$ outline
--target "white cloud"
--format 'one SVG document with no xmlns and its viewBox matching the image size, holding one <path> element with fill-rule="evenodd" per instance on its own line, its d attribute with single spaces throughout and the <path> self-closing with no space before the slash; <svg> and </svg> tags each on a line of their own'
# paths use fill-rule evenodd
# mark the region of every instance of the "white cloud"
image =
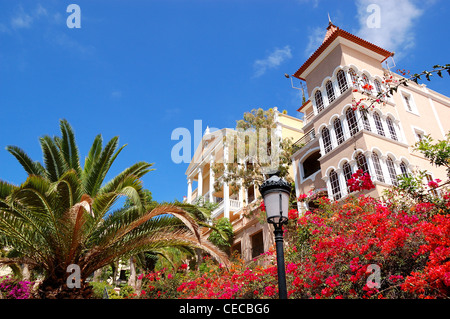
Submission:
<svg viewBox="0 0 450 319">
<path fill-rule="evenodd" d="M 25 12 L 22 11 L 18 13 L 18 14 L 11 18 L 11 25 L 14 29 L 25 28 L 29 28 L 31 25 L 33 21 L 33 18 Z"/>
<path fill-rule="evenodd" d="M 399 51 L 400 55 L 404 54 L 406 50 L 412 48 L 415 44 L 414 24 L 417 18 L 423 14 L 424 10 L 419 8 L 419 2 L 412 0 L 357 0 L 359 27 L 358 36 L 383 48 L 390 51 Z M 377 5 L 380 10 L 380 22 L 377 28 L 367 22 L 369 18 L 374 11 L 367 12 L 368 6 L 372 4 Z"/>
<path fill-rule="evenodd" d="M 315 52 L 323 42 L 324 38 L 325 38 L 326 30 L 324 27 L 316 27 L 309 32 L 308 40 L 308 44 L 306 47 L 305 51 L 305 55 L 309 57 L 310 56 Z"/>
<path fill-rule="evenodd" d="M 292 58 L 291 50 L 289 45 L 287 45 L 281 49 L 277 48 L 264 59 L 254 61 L 254 68 L 255 70 L 254 77 L 258 77 L 263 75 L 268 69 L 272 69 L 277 67 L 282 64 L 286 60 Z"/>
</svg>

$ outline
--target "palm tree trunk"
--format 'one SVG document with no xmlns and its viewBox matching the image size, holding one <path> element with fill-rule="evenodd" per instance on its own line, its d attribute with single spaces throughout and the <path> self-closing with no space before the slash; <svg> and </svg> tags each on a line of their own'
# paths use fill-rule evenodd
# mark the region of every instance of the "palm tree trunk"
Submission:
<svg viewBox="0 0 450 319">
<path fill-rule="evenodd" d="M 130 256 L 130 274 L 128 282 L 128 285 L 132 287 L 134 289 L 136 289 L 136 268 L 135 259 L 133 255 L 131 258 Z"/>
<path fill-rule="evenodd" d="M 22 280 L 26 281 L 30 281 L 31 275 L 29 268 L 29 265 L 28 264 L 24 264 L 22 270 Z"/>
</svg>

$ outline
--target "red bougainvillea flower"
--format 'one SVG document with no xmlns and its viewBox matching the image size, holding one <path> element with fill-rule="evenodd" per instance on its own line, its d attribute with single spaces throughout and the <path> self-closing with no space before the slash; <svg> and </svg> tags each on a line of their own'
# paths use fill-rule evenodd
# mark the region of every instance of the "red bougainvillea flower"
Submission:
<svg viewBox="0 0 450 319">
<path fill-rule="evenodd" d="M 295 209 L 291 209 L 288 213 L 288 219 L 291 220 L 296 220 L 298 217 L 298 211 Z"/>
<path fill-rule="evenodd" d="M 351 192 L 365 190 L 369 190 L 375 188 L 370 176 L 368 173 L 364 173 L 360 168 L 356 173 L 352 174 L 352 178 L 350 178 L 347 182 L 348 185 Z"/>
<path fill-rule="evenodd" d="M 266 211 L 266 210 L 265 206 L 264 201 L 261 201 L 260 205 L 259 206 L 260 210 L 264 212 Z"/>
<path fill-rule="evenodd" d="M 441 180 L 440 179 L 436 179 L 428 182 L 428 186 L 431 188 L 435 188 L 439 187 L 439 184 L 437 184 L 441 182 Z"/>
</svg>

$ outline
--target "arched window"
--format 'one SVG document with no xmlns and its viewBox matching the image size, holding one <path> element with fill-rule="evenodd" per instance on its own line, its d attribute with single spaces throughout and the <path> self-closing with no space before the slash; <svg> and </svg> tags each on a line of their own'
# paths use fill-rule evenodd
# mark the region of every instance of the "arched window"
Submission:
<svg viewBox="0 0 450 319">
<path fill-rule="evenodd" d="M 381 93 L 382 93 L 382 88 L 381 84 L 379 80 L 375 80 L 374 83 L 377 94 L 377 95 Z"/>
<path fill-rule="evenodd" d="M 363 173 L 367 173 L 370 174 L 368 165 L 367 160 L 364 154 L 363 153 L 359 153 L 356 159 L 358 168 L 359 169 L 363 171 Z"/>
<path fill-rule="evenodd" d="M 400 164 L 400 168 L 403 176 L 405 176 L 405 177 L 409 175 L 408 171 L 407 166 L 405 163 L 405 162 L 402 161 Z"/>
<path fill-rule="evenodd" d="M 329 177 L 330 179 L 331 188 L 334 200 L 339 200 L 341 197 L 341 193 L 338 175 L 335 170 L 332 170 L 330 173 Z"/>
<path fill-rule="evenodd" d="M 397 141 L 398 141 L 398 139 L 395 128 L 394 124 L 391 118 L 389 116 L 386 120 L 387 125 L 390 135 L 391 138 Z"/>
<path fill-rule="evenodd" d="M 362 76 L 362 80 L 364 87 L 364 89 L 366 93 L 370 93 L 371 92 L 369 79 L 368 78 L 366 74 L 363 74 Z"/>
<path fill-rule="evenodd" d="M 432 177 L 431 173 L 426 173 L 425 175 L 427 182 L 428 183 L 433 181 L 433 175 Z M 433 196 L 437 197 L 439 195 L 436 189 L 435 188 L 431 188 L 430 191 Z"/>
<path fill-rule="evenodd" d="M 326 84 L 326 90 L 329 103 L 333 102 L 335 99 L 335 94 L 332 82 L 329 79 Z"/>
<path fill-rule="evenodd" d="M 346 112 L 346 115 L 348 126 L 351 136 L 354 136 L 359 130 L 359 129 L 355 113 L 350 107 Z"/>
<path fill-rule="evenodd" d="M 380 116 L 377 112 L 374 112 L 373 116 L 375 123 L 378 134 L 385 136 L 385 134 L 384 130 Z"/>
<path fill-rule="evenodd" d="M 342 70 L 340 70 L 337 74 L 337 79 L 340 92 L 342 95 L 348 88 L 348 86 L 346 76 L 344 71 Z"/>
<path fill-rule="evenodd" d="M 357 89 L 359 88 L 358 77 L 354 69 L 352 68 L 350 69 L 349 70 L 349 74 L 351 78 L 352 84 L 353 87 Z"/>
<path fill-rule="evenodd" d="M 370 122 L 368 118 L 368 112 L 367 112 L 364 114 L 361 110 L 361 116 L 363 124 L 365 130 L 370 131 L 371 131 L 371 127 Z"/>
<path fill-rule="evenodd" d="M 389 174 L 391 181 L 392 184 L 396 186 L 398 185 L 397 175 L 395 169 L 394 163 L 392 159 L 389 156 L 386 161 L 387 166 Z"/>
<path fill-rule="evenodd" d="M 331 137 L 328 129 L 327 128 L 323 128 L 321 132 L 322 132 L 322 137 L 324 148 L 325 154 L 331 151 L 332 149 Z"/>
<path fill-rule="evenodd" d="M 344 141 L 344 135 L 341 120 L 338 118 L 334 120 L 333 125 L 335 132 L 338 145 L 342 144 Z"/>
<path fill-rule="evenodd" d="M 345 162 L 342 168 L 343 170 L 344 176 L 346 181 L 347 181 L 352 178 L 352 174 L 353 174 L 351 166 L 348 162 Z"/>
<path fill-rule="evenodd" d="M 381 182 L 385 182 L 381 166 L 379 158 L 377 153 L 373 152 L 372 155 L 372 159 L 374 167 L 376 179 Z"/>
<path fill-rule="evenodd" d="M 316 104 L 317 112 L 321 112 L 324 108 L 324 106 L 322 94 L 320 91 L 317 91 L 315 94 L 315 100 Z"/>
<path fill-rule="evenodd" d="M 348 181 L 348 180 L 352 178 L 352 174 L 353 174 L 351 166 L 348 162 L 345 162 L 342 168 L 343 170 L 344 177 L 346 181 L 346 184 Z M 348 192 L 350 192 L 350 189 L 347 184 L 347 188 Z"/>
</svg>

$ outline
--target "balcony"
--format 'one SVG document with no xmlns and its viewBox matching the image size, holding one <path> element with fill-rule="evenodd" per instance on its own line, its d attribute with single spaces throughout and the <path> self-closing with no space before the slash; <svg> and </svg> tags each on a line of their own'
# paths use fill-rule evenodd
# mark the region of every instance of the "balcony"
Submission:
<svg viewBox="0 0 450 319">
<path fill-rule="evenodd" d="M 215 209 L 213 210 L 211 214 L 211 218 L 214 219 L 218 217 L 224 212 L 225 202 L 222 198 L 220 198 L 220 202 L 218 202 L 219 206 Z M 242 206 L 239 200 L 233 199 L 229 199 L 229 208 L 230 212 L 234 212 L 239 211 L 242 207 Z"/>
<path fill-rule="evenodd" d="M 310 130 L 303 136 L 297 141 L 293 144 L 294 149 L 294 153 L 296 152 L 308 144 L 316 138 L 316 136 L 314 128 Z"/>
</svg>

